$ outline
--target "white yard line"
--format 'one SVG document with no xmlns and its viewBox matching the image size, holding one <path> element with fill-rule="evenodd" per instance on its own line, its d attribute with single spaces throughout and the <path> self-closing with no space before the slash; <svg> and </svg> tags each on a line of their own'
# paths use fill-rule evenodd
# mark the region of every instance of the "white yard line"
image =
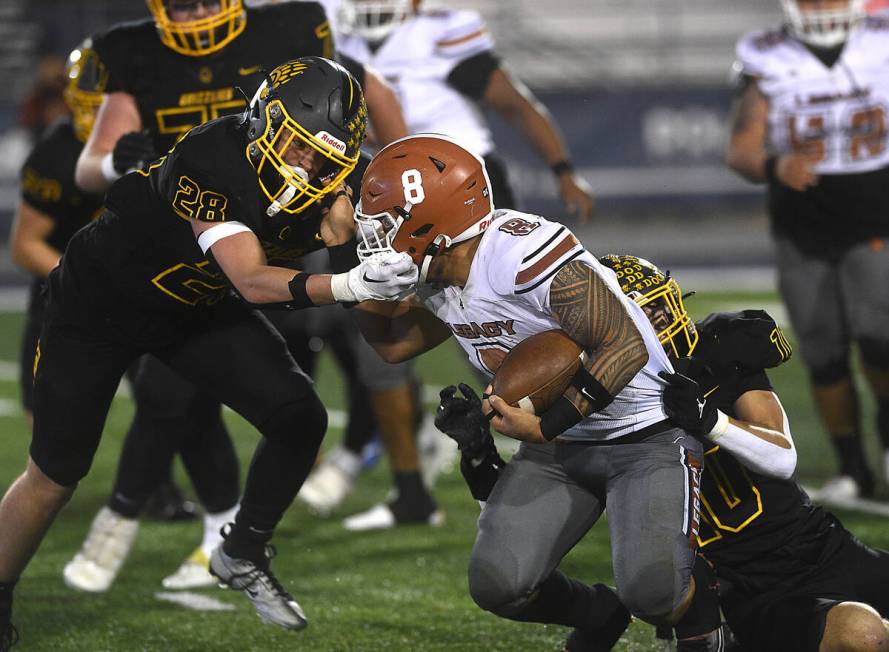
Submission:
<svg viewBox="0 0 889 652">
<path fill-rule="evenodd" d="M 173 603 L 192 610 L 201 611 L 233 611 L 237 608 L 233 605 L 220 601 L 207 595 L 186 591 L 180 592 L 158 592 L 154 594 L 154 597 L 159 600 Z"/>
</svg>

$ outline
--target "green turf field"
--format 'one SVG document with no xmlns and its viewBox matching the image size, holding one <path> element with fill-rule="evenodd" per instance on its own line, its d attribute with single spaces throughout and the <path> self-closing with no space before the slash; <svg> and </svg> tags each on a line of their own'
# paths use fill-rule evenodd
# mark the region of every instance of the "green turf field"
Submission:
<svg viewBox="0 0 889 652">
<path fill-rule="evenodd" d="M 448 516 L 443 529 L 416 527 L 359 535 L 345 532 L 338 520 L 383 499 L 389 486 L 385 461 L 360 478 L 358 490 L 332 518 L 321 521 L 296 504 L 283 520 L 275 539 L 279 555 L 273 567 L 307 612 L 310 628 L 296 635 L 260 623 L 244 596 L 211 588 L 200 592 L 232 606 L 232 611 L 198 612 L 156 599 L 161 578 L 173 571 L 201 539 L 199 523 L 179 525 L 144 523 L 133 552 L 111 592 L 98 596 L 80 594 L 64 587 L 60 570 L 78 548 L 94 513 L 103 503 L 110 488 L 122 436 L 133 410 L 130 401 L 122 397 L 114 402 L 103 442 L 91 473 L 56 522 L 17 589 L 15 617 L 23 638 L 19 648 L 24 652 L 187 651 L 415 651 L 560 650 L 567 629 L 509 622 L 478 610 L 468 596 L 465 568 L 474 536 L 478 508 L 455 471 L 440 478 L 435 494 Z M 802 368 L 796 360 L 771 374 L 789 416 L 799 452 L 798 477 L 815 485 L 833 471 L 833 455 L 813 415 Z M 0 461 L 0 488 L 4 489 L 24 466 L 29 436 L 17 405 L 18 388 L 9 364 L 0 384 L 0 407 L 7 407 L 0 419 L 4 455 Z M 607 530 L 600 523 L 563 562 L 565 571 L 591 582 L 612 581 Z M 424 381 L 437 386 L 471 378 L 456 347 L 449 344 L 431 353 L 418 364 Z M 776 297 L 766 294 L 698 295 L 689 305 L 697 318 L 712 310 L 776 306 Z M 842 512 L 844 523 L 868 543 L 889 548 L 889 529 L 885 518 Z M 0 360 L 16 360 L 20 315 L 0 314 Z M 335 370 L 324 361 L 318 379 L 320 394 L 330 408 L 343 406 Z M 656 650 L 652 630 L 635 622 L 616 650 Z M 245 466 L 258 435 L 244 422 L 229 413 L 229 421 Z M 872 460 L 878 460 L 870 403 L 865 403 Z M 332 428 L 325 445 L 336 441 L 341 433 Z"/>
</svg>

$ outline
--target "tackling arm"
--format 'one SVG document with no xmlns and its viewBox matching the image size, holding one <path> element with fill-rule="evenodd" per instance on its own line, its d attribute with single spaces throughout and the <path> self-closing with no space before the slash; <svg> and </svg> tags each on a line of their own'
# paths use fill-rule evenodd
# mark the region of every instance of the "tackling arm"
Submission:
<svg viewBox="0 0 889 652">
<path fill-rule="evenodd" d="M 786 414 L 777 396 L 772 391 L 752 390 L 744 393 L 738 398 L 733 407 L 737 416 L 733 418 L 720 413 L 715 429 L 708 437 L 733 455 L 747 467 L 759 473 L 784 479 L 790 478 L 795 470 L 797 455 L 792 439 Z M 725 430 L 719 435 L 722 426 Z"/>
<path fill-rule="evenodd" d="M 75 182 L 83 191 L 95 193 L 104 192 L 114 180 L 116 172 L 109 168 L 111 154 L 121 136 L 128 133 L 141 131 L 142 127 L 141 119 L 135 99 L 132 95 L 122 92 L 114 92 L 105 96 L 98 111 L 94 127 L 78 159 L 75 171 Z"/>
<path fill-rule="evenodd" d="M 436 347 L 450 337 L 451 333 L 450 329 L 436 317 L 422 306 L 417 297 L 413 296 L 399 302 L 365 301 L 354 308 L 353 314 L 365 339 L 387 363 L 396 363 L 406 361 Z"/>
</svg>

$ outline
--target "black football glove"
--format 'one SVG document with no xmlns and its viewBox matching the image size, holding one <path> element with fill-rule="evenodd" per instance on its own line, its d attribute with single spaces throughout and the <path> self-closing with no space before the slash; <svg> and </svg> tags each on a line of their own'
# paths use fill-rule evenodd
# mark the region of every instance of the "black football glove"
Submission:
<svg viewBox="0 0 889 652">
<path fill-rule="evenodd" d="M 481 400 L 472 388 L 464 383 L 459 383 L 459 389 L 463 396 L 457 396 L 457 387 L 452 385 L 440 390 L 440 403 L 437 409 L 434 423 L 437 428 L 454 440 L 463 454 L 473 459 L 483 456 L 486 448 L 493 440 L 490 433 L 490 425 L 482 410 Z"/>
<path fill-rule="evenodd" d="M 141 168 L 144 164 L 157 158 L 152 138 L 147 131 L 134 132 L 123 134 L 116 143 L 112 153 L 112 164 L 116 172 L 123 174 L 134 168 Z"/>
<path fill-rule="evenodd" d="M 697 437 L 703 437 L 710 433 L 716 424 L 718 419 L 717 408 L 708 400 L 701 397 L 701 390 L 697 381 L 679 373 L 669 373 L 661 371 L 658 375 L 668 383 L 663 393 L 663 399 L 664 409 L 670 421 L 680 428 Z"/>
<path fill-rule="evenodd" d="M 472 458 L 465 454 L 461 455 L 460 470 L 469 488 L 472 495 L 476 500 L 483 501 L 487 500 L 498 478 L 501 471 L 506 464 L 497 451 L 492 438 L 488 440 L 488 444 Z"/>
</svg>

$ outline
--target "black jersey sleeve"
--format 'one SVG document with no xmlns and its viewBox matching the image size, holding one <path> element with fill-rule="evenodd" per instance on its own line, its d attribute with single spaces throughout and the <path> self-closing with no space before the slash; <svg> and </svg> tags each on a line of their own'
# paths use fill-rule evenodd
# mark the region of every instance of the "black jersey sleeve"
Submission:
<svg viewBox="0 0 889 652">
<path fill-rule="evenodd" d="M 463 60 L 454 67 L 447 78 L 448 84 L 462 94 L 473 100 L 478 101 L 482 99 L 492 75 L 500 66 L 501 62 L 500 58 L 494 51 L 488 50 Z"/>
<path fill-rule="evenodd" d="M 73 169 L 64 169 L 70 162 L 60 149 L 63 144 L 59 139 L 60 131 L 58 126 L 49 130 L 44 138 L 40 139 L 29 154 L 20 171 L 20 198 L 35 209 L 56 221 L 61 221 L 69 209 L 70 199 L 73 190 Z"/>
<path fill-rule="evenodd" d="M 142 87 L 147 87 L 158 82 L 149 72 L 157 70 L 157 66 L 152 63 L 166 46 L 161 43 L 152 20 L 143 20 L 118 24 L 103 32 L 93 36 L 93 49 L 107 73 L 105 93 L 124 92 L 137 95 Z"/>
</svg>

